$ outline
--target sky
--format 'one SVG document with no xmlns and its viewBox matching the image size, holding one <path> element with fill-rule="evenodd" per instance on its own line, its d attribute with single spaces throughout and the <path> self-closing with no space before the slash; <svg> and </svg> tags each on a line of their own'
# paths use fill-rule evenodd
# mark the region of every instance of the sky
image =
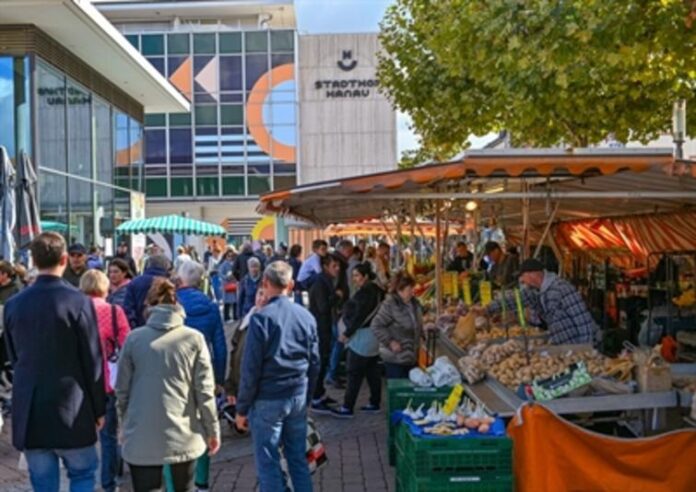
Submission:
<svg viewBox="0 0 696 492">
<path fill-rule="evenodd" d="M 392 0 L 294 0 L 299 32 L 303 34 L 335 33 L 379 32 L 379 23 Z M 419 148 L 417 137 L 409 128 L 409 116 L 400 112 L 397 116 L 398 148 L 398 156 L 405 150 Z"/>
</svg>

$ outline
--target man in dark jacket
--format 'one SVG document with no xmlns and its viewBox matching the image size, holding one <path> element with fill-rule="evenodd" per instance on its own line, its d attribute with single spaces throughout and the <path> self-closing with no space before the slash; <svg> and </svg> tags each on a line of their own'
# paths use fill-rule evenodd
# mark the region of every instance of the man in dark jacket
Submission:
<svg viewBox="0 0 696 492">
<path fill-rule="evenodd" d="M 132 274 L 136 275 L 138 271 L 134 260 L 128 253 L 128 246 L 126 242 L 121 242 L 118 246 L 116 254 L 113 258 L 120 258 L 126 262 Z"/>
<path fill-rule="evenodd" d="M 316 321 L 319 340 L 319 351 L 321 364 L 317 383 L 315 389 L 311 407 L 314 412 L 318 413 L 331 414 L 330 404 L 337 403 L 326 395 L 324 380 L 328 371 L 332 349 L 333 327 L 336 321 L 336 306 L 338 299 L 335 283 L 340 267 L 338 262 L 332 254 L 321 258 L 322 273 L 318 275 L 309 292 L 309 309 Z"/>
<path fill-rule="evenodd" d="M 25 453 L 34 490 L 58 491 L 60 479 L 59 459 L 67 466 L 72 491 L 94 490 L 98 461 L 96 449 L 97 431 L 103 426 L 106 400 L 101 349 L 95 312 L 90 299 L 61 279 L 68 262 L 65 241 L 59 234 L 47 232 L 40 235 L 32 241 L 30 248 L 34 263 L 40 272 L 34 284 L 9 300 L 4 309 L 5 338 L 10 358 L 15 370 L 12 413 L 12 431 L 13 445 Z"/>
<path fill-rule="evenodd" d="M 170 261 L 164 256 L 159 255 L 148 257 L 143 274 L 131 281 L 126 288 L 126 293 L 123 307 L 127 315 L 130 325 L 132 329 L 143 326 L 146 322 L 145 311 L 145 303 L 148 293 L 153 281 L 157 277 L 166 277 L 171 267 Z"/>
<path fill-rule="evenodd" d="M 77 243 L 72 245 L 68 248 L 69 262 L 62 278 L 75 287 L 79 289 L 79 283 L 82 276 L 87 270 L 87 251 L 84 245 Z"/>
<path fill-rule="evenodd" d="M 248 261 L 253 257 L 259 259 L 261 265 L 263 266 L 263 263 L 259 257 L 259 256 L 254 253 L 251 243 L 245 242 L 242 246 L 241 253 L 237 257 L 234 262 L 232 271 L 235 278 L 240 281 L 247 275 L 248 271 Z"/>
<path fill-rule="evenodd" d="M 274 262 L 267 267 L 263 276 L 263 291 L 270 299 L 265 307 L 251 317 L 244 349 L 241 380 L 237 402 L 237 425 L 242 429 L 247 428 L 247 415 L 250 419 L 257 471 L 261 491 L 278 491 L 287 489 L 281 468 L 279 446 L 282 446 L 293 488 L 297 492 L 312 491 L 312 485 L 306 455 L 307 419 L 307 406 L 319 369 L 319 359 L 316 326 L 312 316 L 302 307 L 292 302 L 286 295 L 293 289 L 292 268 L 286 262 Z"/>
<path fill-rule="evenodd" d="M 456 246 L 456 250 L 454 258 L 447 264 L 447 271 L 453 271 L 459 273 L 467 272 L 472 268 L 474 259 L 473 255 L 468 248 L 466 242 L 462 241 L 459 241 Z"/>
</svg>

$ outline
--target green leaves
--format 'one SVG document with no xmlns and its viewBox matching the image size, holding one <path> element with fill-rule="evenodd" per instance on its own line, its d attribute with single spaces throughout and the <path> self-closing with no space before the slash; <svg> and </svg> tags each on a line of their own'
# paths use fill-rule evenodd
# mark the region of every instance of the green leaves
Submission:
<svg viewBox="0 0 696 492">
<path fill-rule="evenodd" d="M 670 129 L 673 100 L 686 98 L 688 107 L 694 107 L 696 86 L 696 26 L 692 29 L 688 21 L 692 5 L 682 0 L 568 0 L 561 2 L 546 0 L 396 0 L 382 22 L 381 40 L 383 48 L 378 71 L 380 82 L 396 107 L 410 115 L 424 147 L 419 155 L 412 155 L 410 161 L 423 155 L 447 158 L 465 148 L 468 135 L 508 129 L 514 142 L 544 147 L 563 142 L 576 146 L 599 142 L 609 134 L 646 141 Z M 688 129 L 696 130 L 696 111 L 689 112 Z"/>
</svg>

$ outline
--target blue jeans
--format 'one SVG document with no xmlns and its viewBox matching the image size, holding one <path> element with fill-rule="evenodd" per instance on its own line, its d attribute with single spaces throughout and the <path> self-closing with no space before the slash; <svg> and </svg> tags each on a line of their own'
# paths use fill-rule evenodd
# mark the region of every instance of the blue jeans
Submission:
<svg viewBox="0 0 696 492">
<path fill-rule="evenodd" d="M 254 402 L 249 414 L 250 429 L 254 444 L 254 453 L 261 492 L 281 492 L 287 490 L 280 464 L 280 446 L 287 461 L 290 478 L 295 492 L 312 492 L 312 484 L 306 456 L 307 418 L 306 396 L 298 396 L 289 399 L 281 400 L 258 400 Z"/>
<path fill-rule="evenodd" d="M 58 492 L 60 487 L 60 477 L 59 460 L 62 460 L 67 470 L 67 474 L 70 481 L 70 492 L 93 492 L 95 488 L 95 477 L 99 462 L 95 445 L 83 448 L 69 449 L 33 449 L 24 451 L 28 465 L 32 487 L 37 492 Z"/>
<path fill-rule="evenodd" d="M 327 375 L 327 380 L 333 381 L 337 381 L 337 372 L 340 362 L 344 348 L 344 344 L 338 340 L 338 327 L 334 324 L 332 328 L 332 351 L 330 357 L 329 367 Z"/>
<path fill-rule="evenodd" d="M 116 479 L 118 468 L 120 453 L 120 447 L 118 444 L 118 419 L 116 407 L 116 399 L 114 394 L 107 395 L 105 420 L 105 424 L 99 434 L 101 446 L 101 484 L 104 492 L 113 492 L 116 488 Z"/>
</svg>

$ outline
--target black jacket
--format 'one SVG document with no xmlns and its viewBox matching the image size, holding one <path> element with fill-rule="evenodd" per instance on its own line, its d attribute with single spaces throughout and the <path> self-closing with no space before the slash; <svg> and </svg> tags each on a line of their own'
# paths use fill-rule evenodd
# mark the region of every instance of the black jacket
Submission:
<svg viewBox="0 0 696 492">
<path fill-rule="evenodd" d="M 0 305 L 4 305 L 9 299 L 20 291 L 20 289 L 15 281 L 10 281 L 6 286 L 0 286 Z"/>
<path fill-rule="evenodd" d="M 455 256 L 448 264 L 446 270 L 449 271 L 455 271 L 461 273 L 470 270 L 473 264 L 474 259 L 472 254 L 465 257 Z"/>
<path fill-rule="evenodd" d="M 102 356 L 95 312 L 90 299 L 58 277 L 41 274 L 32 286 L 12 297 L 7 303 L 4 310 L 5 340 L 14 371 L 12 413 L 12 437 L 16 449 L 73 449 L 91 446 L 97 441 L 96 420 L 105 414 L 105 391 Z"/>
<path fill-rule="evenodd" d="M 336 319 L 336 307 L 338 299 L 334 285 L 334 279 L 322 272 L 313 284 L 309 291 L 309 309 L 316 321 L 317 325 L 317 329 L 319 333 L 331 333 L 333 324 Z"/>
<path fill-rule="evenodd" d="M 385 294 L 383 290 L 377 285 L 374 282 L 370 281 L 357 291 L 351 299 L 344 305 L 343 314 L 343 321 L 346 327 L 345 336 L 349 338 L 359 329 L 369 325 L 372 319 L 368 319 L 373 313 L 376 314 L 376 309 L 384 298 Z"/>
<path fill-rule="evenodd" d="M 241 281 L 248 273 L 248 260 L 255 257 L 260 261 L 263 272 L 264 264 L 264 259 L 257 254 L 249 251 L 247 251 L 239 254 L 235 260 L 233 265 L 232 270 L 233 275 L 237 281 Z"/>
</svg>

